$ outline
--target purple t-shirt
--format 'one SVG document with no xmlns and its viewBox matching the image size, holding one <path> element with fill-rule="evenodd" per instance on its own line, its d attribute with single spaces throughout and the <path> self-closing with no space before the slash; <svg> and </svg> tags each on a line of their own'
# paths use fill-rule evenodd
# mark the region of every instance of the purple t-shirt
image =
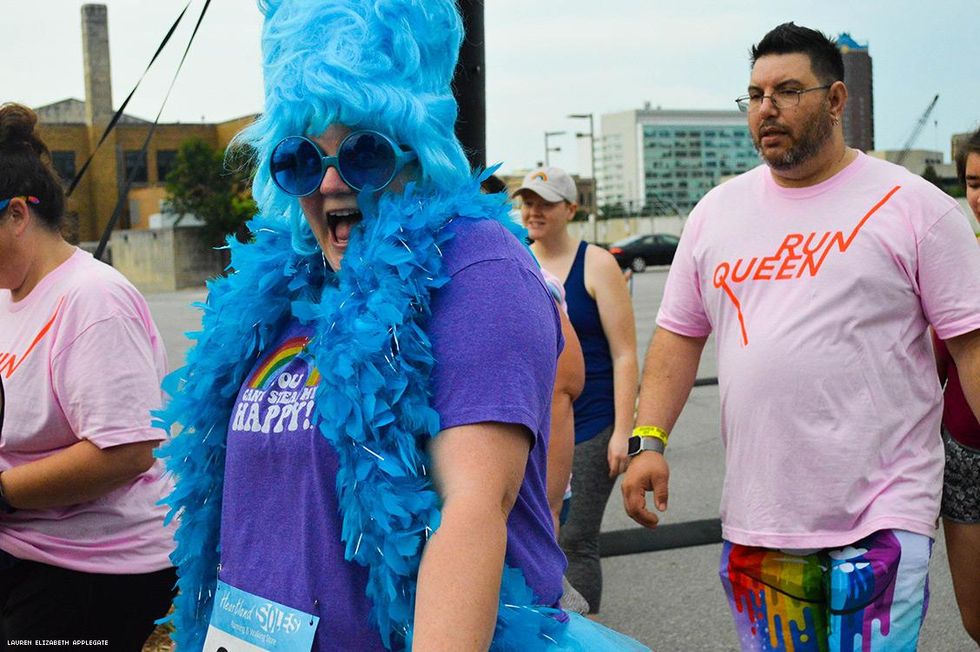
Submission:
<svg viewBox="0 0 980 652">
<path fill-rule="evenodd" d="M 240 390 L 229 427 L 221 528 L 221 580 L 238 588 L 321 617 L 313 650 L 384 650 L 379 634 L 368 621 L 370 604 L 365 595 L 367 569 L 345 561 L 335 487 L 337 457 L 331 445 L 316 430 L 313 398 L 320 379 L 306 346 L 313 331 L 293 321 L 276 344 L 263 354 Z M 432 296 L 432 317 L 428 327 L 436 361 L 432 381 L 432 405 L 440 415 L 442 428 L 490 421 L 521 424 L 534 436 L 523 482 L 508 522 L 507 564 L 521 568 L 541 603 L 554 606 L 560 598 L 565 559 L 554 538 L 545 482 L 551 396 L 557 356 L 562 344 L 558 314 L 531 255 L 498 223 L 460 219 L 447 226 L 457 234 L 444 250 L 446 269 L 452 280 Z"/>
</svg>

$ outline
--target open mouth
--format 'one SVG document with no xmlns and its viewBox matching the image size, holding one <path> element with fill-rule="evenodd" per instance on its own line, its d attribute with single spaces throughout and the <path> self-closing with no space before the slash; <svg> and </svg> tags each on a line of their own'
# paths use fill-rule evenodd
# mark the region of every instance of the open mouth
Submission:
<svg viewBox="0 0 980 652">
<path fill-rule="evenodd" d="M 356 209 L 342 209 L 338 210 L 330 211 L 325 214 L 327 226 L 334 244 L 340 247 L 344 247 L 348 244 L 353 227 L 362 220 L 362 213 Z"/>
</svg>

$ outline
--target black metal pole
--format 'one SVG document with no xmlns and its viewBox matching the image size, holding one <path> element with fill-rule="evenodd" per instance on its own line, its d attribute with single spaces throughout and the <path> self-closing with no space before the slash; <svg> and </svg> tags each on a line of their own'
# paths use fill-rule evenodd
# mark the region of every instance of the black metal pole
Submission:
<svg viewBox="0 0 980 652">
<path fill-rule="evenodd" d="M 483 0 L 457 0 L 464 24 L 465 36 L 460 52 L 453 83 L 454 94 L 459 106 L 459 112 L 456 124 L 456 133 L 473 168 L 486 167 L 486 134 L 484 4 Z"/>
</svg>

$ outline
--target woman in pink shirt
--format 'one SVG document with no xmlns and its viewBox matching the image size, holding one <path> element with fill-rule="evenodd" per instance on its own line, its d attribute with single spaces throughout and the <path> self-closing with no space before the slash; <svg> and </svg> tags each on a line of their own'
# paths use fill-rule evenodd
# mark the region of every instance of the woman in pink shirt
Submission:
<svg viewBox="0 0 980 652">
<path fill-rule="evenodd" d="M 948 558 L 956 597 L 963 623 L 971 637 L 980 645 L 980 565 L 976 564 L 980 556 L 980 425 L 976 416 L 977 405 L 972 411 L 965 398 L 957 370 L 944 342 L 933 337 L 940 376 L 945 380 L 943 423 L 946 454 L 942 511 Z M 958 176 L 966 188 L 967 201 L 975 216 L 980 220 L 980 129 L 967 142 L 957 160 Z"/>
<path fill-rule="evenodd" d="M 165 509 L 157 504 L 166 492 L 160 464 L 154 461 L 153 450 L 165 434 L 151 426 L 150 410 L 160 407 L 160 381 L 167 367 L 163 345 L 143 298 L 122 275 L 63 240 L 60 232 L 65 200 L 61 184 L 51 166 L 48 150 L 35 131 L 37 116 L 25 105 L 0 105 L 0 379 L 3 385 L 3 404 L 0 410 L 0 641 L 48 639 L 84 641 L 114 650 L 138 650 L 169 607 L 176 578 L 169 557 L 173 547 L 171 532 L 163 526 Z"/>
</svg>

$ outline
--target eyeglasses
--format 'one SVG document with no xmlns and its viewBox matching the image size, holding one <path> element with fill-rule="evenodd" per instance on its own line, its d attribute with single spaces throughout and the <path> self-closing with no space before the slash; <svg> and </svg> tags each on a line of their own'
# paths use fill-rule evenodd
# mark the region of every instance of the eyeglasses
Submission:
<svg viewBox="0 0 980 652">
<path fill-rule="evenodd" d="M 388 186 L 405 165 L 418 157 L 414 151 L 404 151 L 388 136 L 372 130 L 360 130 L 351 133 L 342 140 L 335 156 L 327 156 L 315 142 L 305 137 L 295 136 L 284 138 L 274 148 L 270 157 L 270 172 L 275 185 L 290 196 L 302 197 L 314 193 L 320 186 L 329 168 L 334 167 L 344 182 L 354 191 L 360 192 L 366 189 L 378 191 Z"/>
<path fill-rule="evenodd" d="M 32 196 L 17 196 L 6 199 L 0 200 L 0 212 L 4 211 L 8 207 L 10 203 L 13 199 L 21 199 L 30 204 L 35 205 L 40 204 L 40 200 L 36 197 Z"/>
<path fill-rule="evenodd" d="M 813 91 L 830 89 L 831 84 L 821 86 L 797 90 L 793 89 L 783 89 L 775 91 L 770 95 L 766 95 L 757 92 L 753 92 L 738 98 L 735 101 L 741 112 L 753 112 L 761 108 L 763 101 L 767 98 L 769 98 L 774 108 L 779 109 L 791 108 L 799 105 L 803 94 Z"/>
</svg>

